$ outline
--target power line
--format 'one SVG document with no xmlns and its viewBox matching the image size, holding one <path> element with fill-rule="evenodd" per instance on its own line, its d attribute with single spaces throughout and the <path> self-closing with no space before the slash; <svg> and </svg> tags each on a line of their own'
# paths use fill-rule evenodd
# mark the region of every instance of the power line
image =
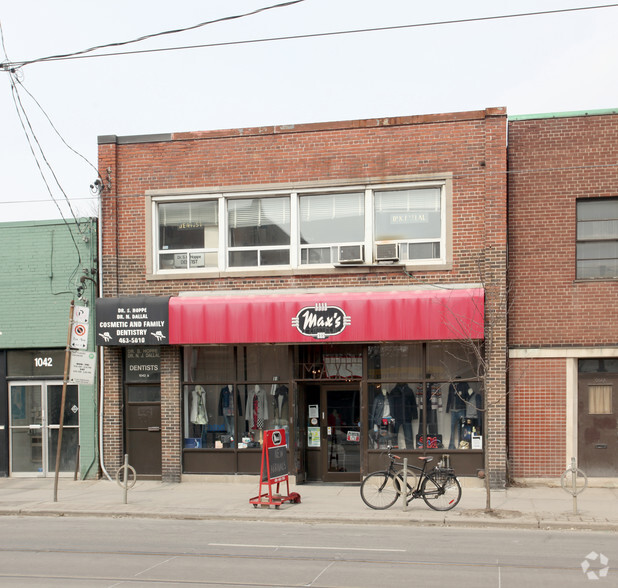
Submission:
<svg viewBox="0 0 618 588">
<path fill-rule="evenodd" d="M 264 7 L 245 13 L 227 16 L 212 20 L 206 21 L 187 27 L 144 35 L 135 39 L 96 46 L 72 53 L 38 58 L 36 59 L 22 62 L 16 67 L 20 67 L 34 63 L 72 58 L 76 58 L 85 54 L 102 49 L 121 46 L 139 42 L 160 36 L 171 35 L 194 30 L 209 25 L 222 22 L 239 19 L 255 15 L 270 10 L 282 8 L 297 4 L 306 0 L 291 0 L 278 4 Z M 7 64 L 10 66 L 17 64 Z"/>
<path fill-rule="evenodd" d="M 41 146 L 32 127 L 22 103 L 16 84 L 12 75 L 11 80 L 11 91 L 15 107 L 24 133 L 38 169 L 49 194 L 57 208 L 70 234 L 78 255 L 79 262 L 81 265 L 81 254 L 70 226 L 63 214 L 59 204 L 54 197 L 50 186 L 44 173 L 32 141 L 33 139 L 36 144 L 46 165 L 50 170 L 55 181 L 64 195 L 79 232 L 79 223 L 72 208 L 68 197 L 62 188 L 51 166 L 46 158 Z M 30 130 L 29 134 L 26 126 L 26 122 Z"/>
<path fill-rule="evenodd" d="M 26 88 L 21 80 L 17 79 L 17 82 L 30 97 L 38 107 L 41 111 L 47 120 L 54 131 L 63 143 L 67 148 L 86 162 L 95 172 L 99 177 L 99 171 L 84 155 L 80 153 L 71 146 L 67 142 L 58 130 L 45 110 L 31 92 Z"/>
<path fill-rule="evenodd" d="M 137 41 L 137 40 L 120 43 L 105 45 L 99 47 L 64 55 L 44 57 L 32 60 L 16 62 L 7 62 L 0 64 L 0 68 L 6 70 L 13 70 L 33 63 L 79 59 L 98 58 L 196 49 L 282 41 L 367 33 L 446 25 L 460 24 L 527 17 L 559 14 L 611 8 L 617 8 L 618 4 L 602 5 L 512 14 L 439 21 L 348 30 L 273 37 L 192 45 L 119 52 L 113 52 L 95 55 L 85 55 L 84 53 L 102 48 L 115 46 Z M 296 2 L 291 2 L 283 5 L 277 5 L 273 7 L 285 6 Z M 195 26 L 202 26 L 210 23 L 203 23 Z M 243 15 L 239 16 L 229 18 L 238 18 Z M 190 29 L 180 29 L 180 31 Z"/>
<path fill-rule="evenodd" d="M 543 174 L 561 172 L 569 172 L 595 170 L 610 169 L 618 168 L 618 163 L 610 163 L 612 164 L 581 165 L 519 169 L 500 171 L 488 171 L 485 169 L 475 172 L 453 173 L 452 178 L 463 178 L 475 176 L 480 174 L 489 175 L 519 176 L 537 174 Z M 0 201 L 0 205 L 10 205 L 28 203 L 45 203 L 49 200 L 33 199 L 31 200 L 7 201 Z M 90 197 L 79 197 L 71 199 L 74 201 L 85 200 L 83 201 L 96 200 L 98 196 Z M 106 199 L 113 200 L 127 197 L 116 194 L 106 196 Z M 372 183 L 371 177 L 364 183 Z M 224 188 L 215 193 L 226 192 Z M 363 182 L 358 182 L 358 184 L 363 184 Z M 182 199 L 181 195 L 178 199 Z M 189 194 L 184 195 L 189 197 Z"/>
</svg>

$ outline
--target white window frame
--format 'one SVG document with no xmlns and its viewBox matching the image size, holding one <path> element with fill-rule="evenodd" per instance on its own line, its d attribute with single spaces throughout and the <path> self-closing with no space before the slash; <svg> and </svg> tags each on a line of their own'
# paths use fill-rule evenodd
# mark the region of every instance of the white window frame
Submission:
<svg viewBox="0 0 618 588">
<path fill-rule="evenodd" d="M 321 186 L 306 186 L 298 187 L 244 190 L 220 190 L 211 192 L 189 193 L 180 190 L 173 193 L 158 191 L 147 195 L 146 214 L 149 218 L 150 234 L 146 237 L 150 252 L 147 262 L 148 278 L 177 278 L 181 276 L 202 277 L 224 275 L 240 275 L 278 273 L 307 273 L 340 271 L 345 267 L 373 267 L 401 265 L 409 269 L 420 268 L 451 269 L 452 249 L 452 182 L 450 174 L 441 174 L 434 177 L 377 183 L 325 184 Z M 375 245 L 389 242 L 374 240 L 374 193 L 381 190 L 403 190 L 440 187 L 440 238 L 436 240 L 440 245 L 440 258 L 416 259 L 403 259 L 389 263 L 378 262 L 375 258 Z M 313 194 L 331 194 L 357 192 L 364 193 L 364 240 L 350 244 L 332 243 L 319 244 L 319 247 L 338 247 L 342 245 L 359 245 L 363 247 L 364 257 L 362 263 L 341 263 L 333 257 L 331 263 L 317 264 L 301 264 L 300 224 L 299 209 L 299 197 Z M 278 265 L 230 267 L 228 261 L 227 203 L 233 199 L 262 198 L 288 196 L 290 200 L 290 264 Z M 218 267 L 159 269 L 159 239 L 158 204 L 168 202 L 189 202 L 199 200 L 218 200 Z M 426 243 L 434 240 L 423 239 L 418 241 L 406 239 L 404 244 L 418 242 Z M 181 250 L 188 252 L 202 252 L 206 249 L 193 250 Z M 286 246 L 272 246 L 277 250 Z"/>
</svg>

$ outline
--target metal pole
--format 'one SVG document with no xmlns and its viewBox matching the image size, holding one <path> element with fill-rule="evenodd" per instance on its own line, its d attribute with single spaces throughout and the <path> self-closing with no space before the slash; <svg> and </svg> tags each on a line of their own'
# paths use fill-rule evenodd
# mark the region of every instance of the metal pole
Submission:
<svg viewBox="0 0 618 588">
<path fill-rule="evenodd" d="M 124 504 L 128 504 L 128 454 L 125 454 L 124 459 L 123 473 L 124 489 Z"/>
<path fill-rule="evenodd" d="M 576 461 L 574 457 L 572 457 L 571 462 L 571 479 L 573 499 L 573 514 L 577 514 L 577 486 L 576 488 L 577 480 L 577 470 Z"/>
<path fill-rule="evenodd" d="M 408 461 L 407 457 L 404 457 L 403 462 L 403 485 L 402 489 L 403 503 L 403 512 L 407 512 L 408 508 L 407 485 L 407 477 Z"/>
<path fill-rule="evenodd" d="M 66 349 L 65 352 L 65 360 L 63 378 L 63 384 L 60 411 L 59 420 L 59 429 L 57 445 L 57 449 L 55 469 L 54 492 L 54 502 L 57 502 L 59 470 L 60 466 L 61 453 L 63 430 L 65 405 L 66 401 L 66 393 L 70 355 L 70 346 L 73 322 L 74 306 L 74 301 L 71 299 L 70 307 L 69 324 Z"/>
</svg>

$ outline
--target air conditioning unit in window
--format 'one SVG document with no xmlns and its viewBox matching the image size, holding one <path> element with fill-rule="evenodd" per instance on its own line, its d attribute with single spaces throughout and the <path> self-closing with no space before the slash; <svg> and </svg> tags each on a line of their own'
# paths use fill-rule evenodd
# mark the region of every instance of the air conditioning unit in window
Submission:
<svg viewBox="0 0 618 588">
<path fill-rule="evenodd" d="M 340 264 L 359 264 L 364 262 L 364 245 L 340 245 L 338 248 L 338 260 Z"/>
<path fill-rule="evenodd" d="M 386 244 L 376 244 L 375 259 L 378 262 L 382 262 L 389 261 L 393 262 L 399 260 L 398 247 L 398 243 L 390 243 Z"/>
</svg>

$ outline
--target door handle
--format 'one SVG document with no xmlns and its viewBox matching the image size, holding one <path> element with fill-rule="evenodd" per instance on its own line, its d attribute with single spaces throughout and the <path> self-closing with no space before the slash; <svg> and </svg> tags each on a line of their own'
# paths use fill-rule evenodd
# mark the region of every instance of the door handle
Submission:
<svg viewBox="0 0 618 588">
<path fill-rule="evenodd" d="M 606 444 L 596 444 L 595 447 L 597 449 L 607 449 L 608 447 L 608 445 Z"/>
<path fill-rule="evenodd" d="M 160 427 L 156 426 L 151 426 L 153 427 L 148 427 L 148 431 L 151 432 L 158 432 L 162 429 Z"/>
</svg>

